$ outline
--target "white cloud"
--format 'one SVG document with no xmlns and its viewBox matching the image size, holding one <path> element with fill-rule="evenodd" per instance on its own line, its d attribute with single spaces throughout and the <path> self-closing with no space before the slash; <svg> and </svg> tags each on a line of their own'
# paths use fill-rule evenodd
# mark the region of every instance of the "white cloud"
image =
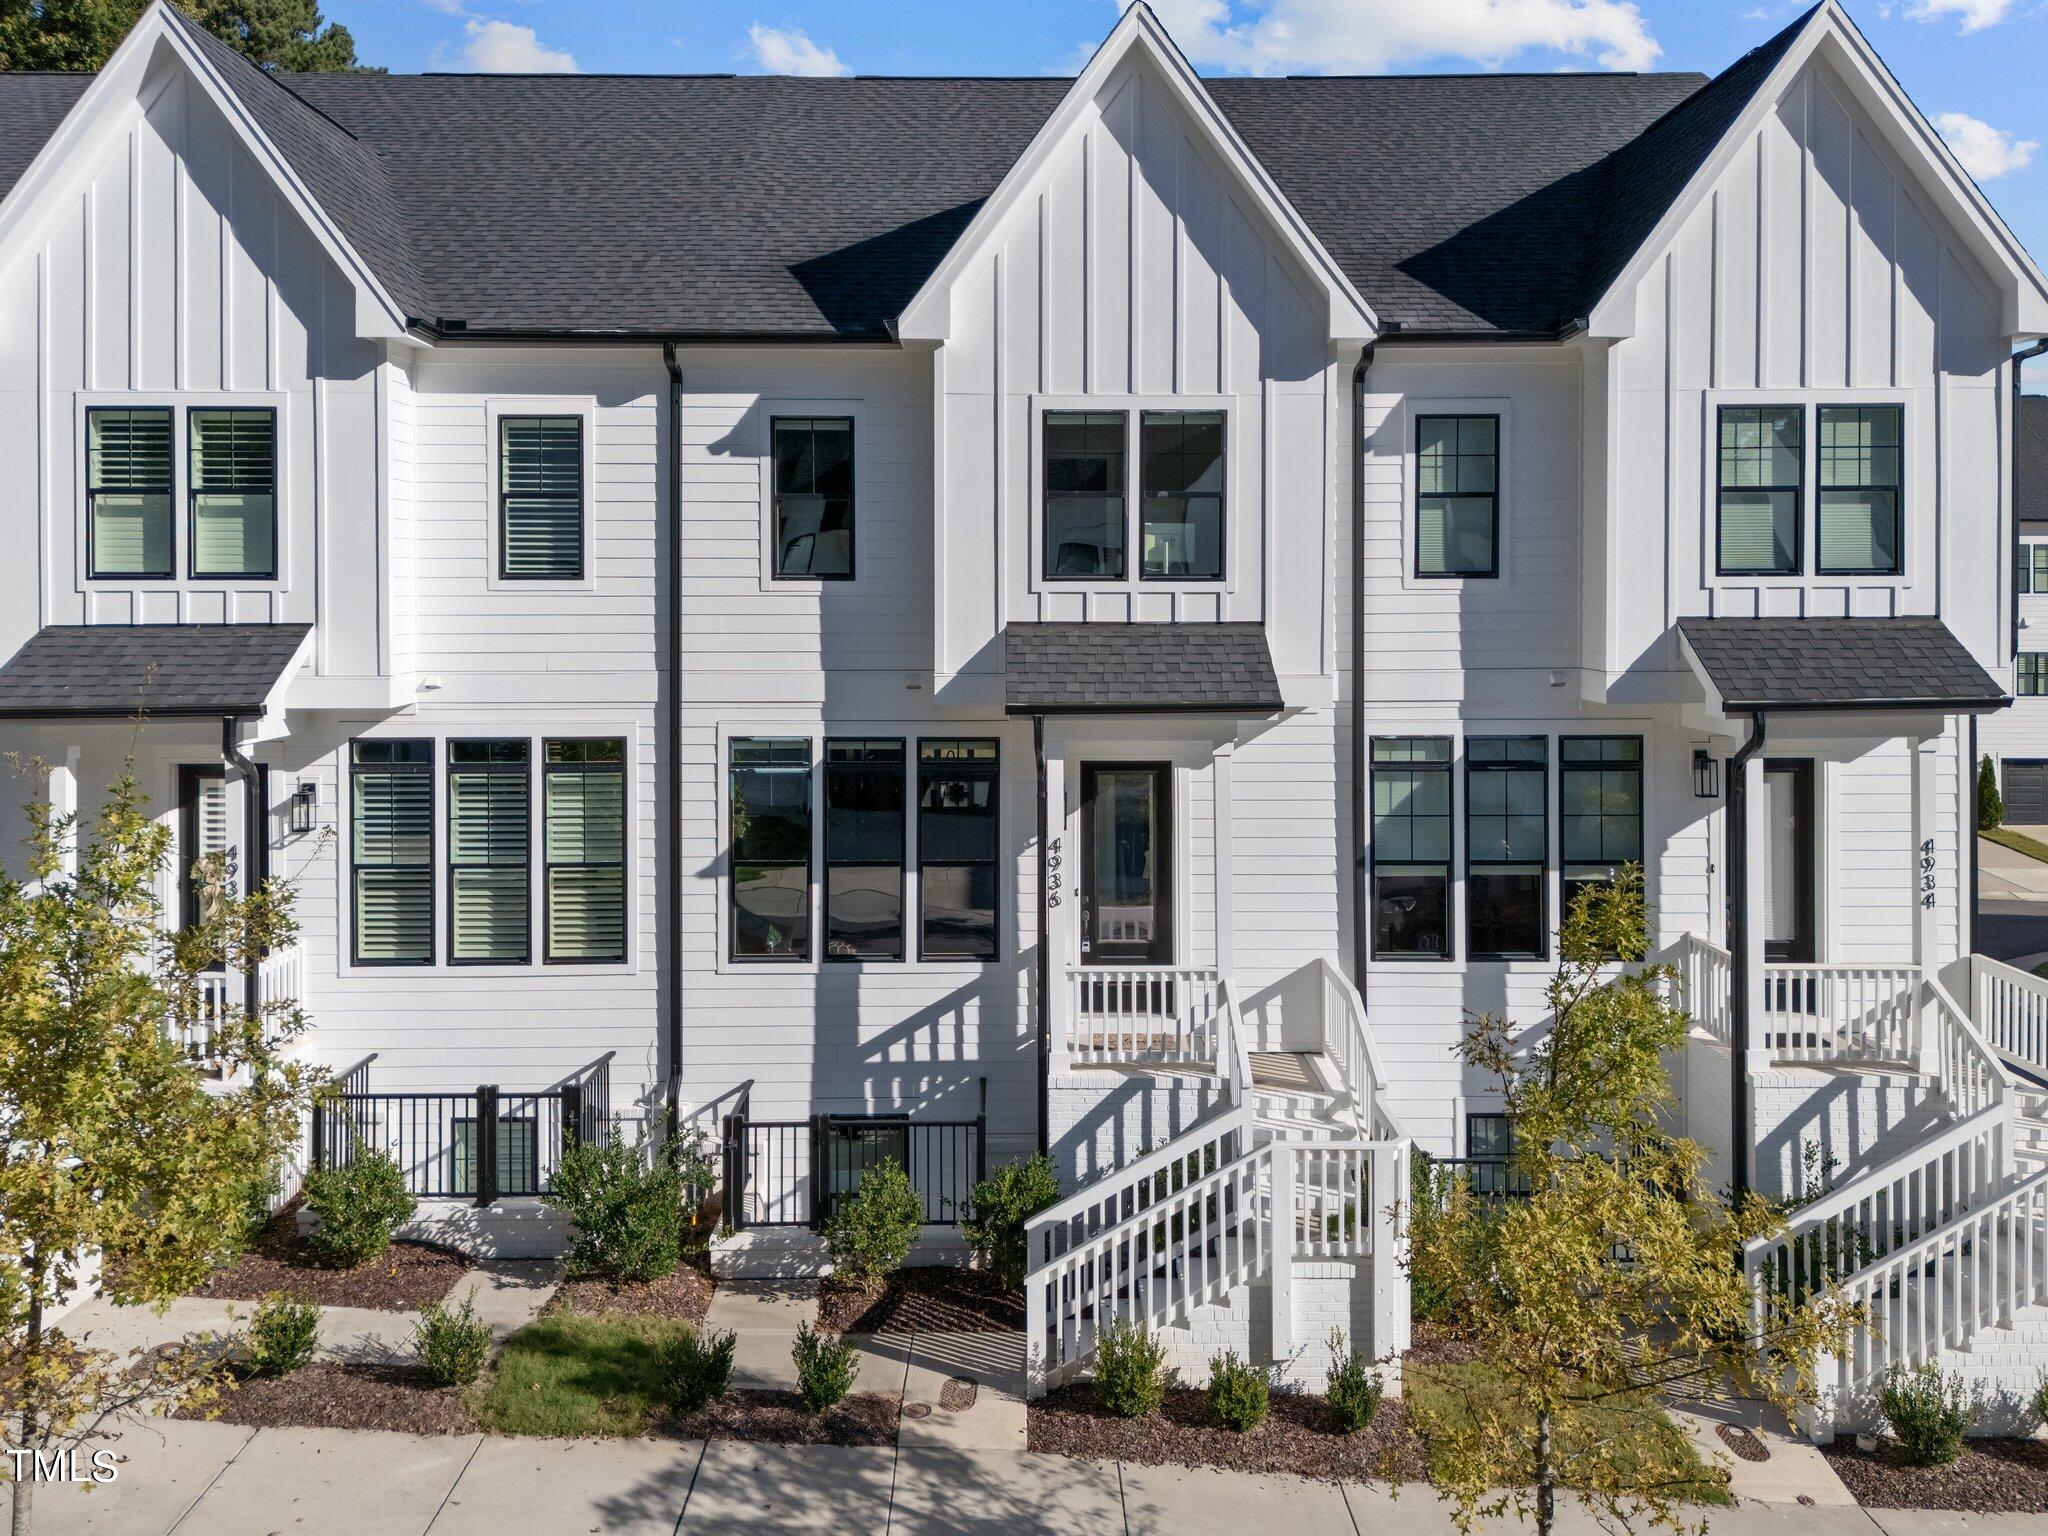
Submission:
<svg viewBox="0 0 2048 1536">
<path fill-rule="evenodd" d="M 1913 19 L 1925 22 L 1941 21 L 1953 16 L 1959 19 L 1963 33 L 1981 30 L 2003 21 L 2014 10 L 2017 0 L 1913 0 L 1905 13 Z"/>
<path fill-rule="evenodd" d="M 831 48 L 818 45 L 802 30 L 771 27 L 755 22 L 747 31 L 755 62 L 770 73 L 814 77 L 846 76 L 853 72 Z"/>
<path fill-rule="evenodd" d="M 534 29 L 499 20 L 473 20 L 465 21 L 463 59 L 470 69 L 486 73 L 574 73 L 579 68 L 570 52 L 548 48 L 539 42 Z"/>
<path fill-rule="evenodd" d="M 1647 69 L 1662 52 L 1637 6 L 1627 0 L 1153 0 L 1154 8 L 1179 46 L 1197 64 L 1265 74 L 1332 72 L 1377 72 L 1416 62 L 1453 58 L 1496 67 L 1529 50 L 1552 50 L 1617 70 Z"/>
<path fill-rule="evenodd" d="M 1936 115 L 1935 125 L 1966 170 L 1979 182 L 1986 182 L 2028 166 L 2039 146 L 2038 141 L 2019 138 L 1964 113 L 1944 112 Z"/>
</svg>

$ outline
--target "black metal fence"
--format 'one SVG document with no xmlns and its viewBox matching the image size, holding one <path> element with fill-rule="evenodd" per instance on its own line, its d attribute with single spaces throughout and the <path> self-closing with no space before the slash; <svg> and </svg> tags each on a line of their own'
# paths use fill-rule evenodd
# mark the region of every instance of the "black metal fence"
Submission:
<svg viewBox="0 0 2048 1536">
<path fill-rule="evenodd" d="M 543 1090 L 506 1092 L 493 1083 L 458 1092 L 370 1092 L 366 1062 L 337 1083 L 338 1090 L 317 1099 L 312 1112 L 312 1163 L 315 1170 L 348 1167 L 364 1152 L 382 1153 L 401 1170 L 414 1196 L 468 1198 L 485 1207 L 501 1197 L 547 1194 L 565 1148 L 603 1135 L 610 1117 L 609 1054 L 556 1085 Z"/>
<path fill-rule="evenodd" d="M 760 1226 L 821 1227 L 838 1199 L 853 1195 L 869 1168 L 893 1163 L 903 1168 L 919 1197 L 926 1225 L 956 1225 L 967 1212 L 974 1186 L 986 1177 L 986 1078 L 979 1081 L 978 1113 L 972 1120 L 926 1121 L 895 1114 L 865 1115 L 818 1114 L 803 1120 L 756 1120 L 751 1117 L 750 1093 L 742 1093 L 723 1122 L 723 1221 L 734 1230 Z"/>
</svg>

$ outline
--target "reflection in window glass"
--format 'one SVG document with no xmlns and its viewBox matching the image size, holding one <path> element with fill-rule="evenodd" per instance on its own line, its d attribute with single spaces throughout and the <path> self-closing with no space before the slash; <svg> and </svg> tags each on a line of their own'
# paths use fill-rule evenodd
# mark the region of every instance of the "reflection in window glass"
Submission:
<svg viewBox="0 0 2048 1536">
<path fill-rule="evenodd" d="M 1641 862 L 1643 855 L 1643 745 L 1640 737 L 1563 737 L 1559 743 L 1559 816 L 1564 908 L 1568 911 L 1576 895 L 1587 886 L 1611 882 L 1621 865 Z"/>
<path fill-rule="evenodd" d="M 906 818 L 905 748 L 902 740 L 831 739 L 825 744 L 825 959 L 895 960 L 904 958 L 903 888 Z"/>
<path fill-rule="evenodd" d="M 1377 957 L 1448 958 L 1450 950 L 1448 920 L 1451 848 L 1451 744 L 1447 738 L 1377 738 L 1372 744 L 1373 839 L 1371 848 L 1374 916 L 1374 952 Z"/>
<path fill-rule="evenodd" d="M 731 952 L 734 959 L 787 961 L 806 960 L 810 955 L 810 867 L 812 832 L 810 741 L 804 739 L 735 738 L 730 744 Z"/>
<path fill-rule="evenodd" d="M 1722 574 L 1797 574 L 1800 568 L 1800 531 L 1803 478 L 1803 410 L 1799 407 L 1723 407 L 1719 410 L 1719 568 Z"/>
<path fill-rule="evenodd" d="M 1224 576 L 1225 480 L 1225 413 L 1218 411 L 1144 412 L 1141 425 L 1141 578 L 1184 581 L 1219 580 Z"/>
<path fill-rule="evenodd" d="M 918 827 L 922 958 L 991 960 L 998 957 L 999 789 L 999 745 L 993 740 L 927 740 L 919 742 Z"/>
<path fill-rule="evenodd" d="M 1471 738 L 1467 744 L 1466 798 L 1467 864 L 1466 900 L 1469 950 L 1473 958 L 1540 958 L 1545 952 L 1544 878 L 1547 858 L 1546 783 L 1547 746 L 1543 737 Z"/>
<path fill-rule="evenodd" d="M 779 578 L 851 578 L 854 572 L 854 430 L 851 418 L 776 418 L 772 424 L 774 489 L 775 575 Z"/>
<path fill-rule="evenodd" d="M 1427 415 L 1417 420 L 1417 575 L 1493 577 L 1498 574 L 1498 515 L 1499 421 L 1498 417 Z"/>
<path fill-rule="evenodd" d="M 1863 407 L 1822 406 L 1819 410 L 1818 569 L 1823 573 L 1896 574 L 1900 569 L 1901 524 L 1900 507 L 1902 407 L 1895 406 Z"/>
<path fill-rule="evenodd" d="M 1044 458 L 1044 575 L 1049 580 L 1121 579 L 1125 576 L 1127 418 L 1123 412 L 1047 412 L 1043 418 Z"/>
</svg>

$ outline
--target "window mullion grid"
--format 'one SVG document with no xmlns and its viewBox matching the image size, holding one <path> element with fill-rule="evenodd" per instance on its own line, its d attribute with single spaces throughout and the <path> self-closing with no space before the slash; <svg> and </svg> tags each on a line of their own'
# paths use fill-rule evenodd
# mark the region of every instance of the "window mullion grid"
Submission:
<svg viewBox="0 0 2048 1536">
<path fill-rule="evenodd" d="M 1544 959 L 1547 954 L 1547 909 L 1549 860 L 1547 739 L 1541 737 L 1469 738 L 1466 744 L 1466 914 L 1468 951 L 1471 959 Z M 1518 877 L 1527 881 L 1533 869 L 1536 906 L 1530 946 L 1481 945 L 1478 922 L 1480 881 Z M 1535 779 L 1535 794 L 1521 793 L 1519 798 L 1533 803 L 1542 822 L 1541 851 L 1534 859 L 1512 857 L 1507 848 L 1514 835 L 1514 822 L 1528 819 L 1529 812 L 1515 810 L 1518 779 Z M 1482 822 L 1500 821 L 1500 838 L 1481 840 L 1478 830 Z M 1529 914 L 1517 913 L 1518 926 L 1527 925 Z M 1539 749 L 1538 756 L 1516 756 L 1533 748 Z"/>
<path fill-rule="evenodd" d="M 919 960 L 943 962 L 995 960 L 1000 954 L 1001 779 L 999 743 L 993 739 L 924 739 L 919 740 L 916 790 Z M 950 813 L 975 814 L 984 833 L 979 854 L 965 857 L 958 836 L 942 839 L 943 821 Z M 934 941 L 934 913 L 958 910 L 958 948 L 949 950 Z M 931 901 L 930 886 L 949 871 L 957 875 L 955 900 L 949 906 Z M 985 909 L 989 917 L 975 938 L 965 937 L 968 922 Z M 988 907 L 974 905 L 974 892 L 986 887 Z M 985 808 L 976 803 L 983 785 L 988 798 Z M 957 792 L 960 804 L 943 803 Z"/>
<path fill-rule="evenodd" d="M 907 852 L 907 766 L 904 739 L 826 738 L 823 752 L 824 800 L 822 865 L 825 873 L 822 893 L 825 939 L 822 956 L 827 962 L 868 960 L 901 961 L 906 957 L 904 870 Z M 894 873 L 896 928 L 893 951 L 885 946 L 866 953 L 854 947 L 858 940 L 842 936 L 838 923 L 843 920 L 834 905 L 834 871 L 867 871 L 879 877 Z M 834 855 L 834 827 L 843 827 L 848 815 L 867 808 L 875 789 L 887 790 L 893 785 L 895 796 L 896 844 L 893 862 L 877 861 L 865 853 L 851 858 Z M 843 807 L 838 802 L 841 794 L 853 794 L 856 805 Z"/>
<path fill-rule="evenodd" d="M 176 574 L 175 521 L 171 514 L 175 490 L 174 413 L 169 407 L 92 407 L 87 409 L 87 568 L 92 579 L 174 579 Z M 103 552 L 98 527 L 100 497 L 159 498 L 165 551 L 161 563 L 133 570 L 102 569 Z M 134 484 L 137 424 L 147 418 L 161 435 L 161 477 Z M 110 483 L 106 471 L 108 460 L 117 456 L 124 473 L 114 478 L 122 483 Z M 118 455 L 102 446 L 104 433 L 121 432 Z M 143 551 L 148 548 L 147 507 L 138 516 Z"/>
<path fill-rule="evenodd" d="M 1454 958 L 1452 878 L 1456 817 L 1450 738 L 1424 738 L 1375 738 L 1372 744 L 1371 792 L 1373 799 L 1370 870 L 1375 958 L 1445 961 Z M 1442 846 L 1435 857 L 1417 856 L 1418 835 L 1425 824 L 1440 824 Z M 1435 948 L 1427 947 L 1428 919 L 1408 922 L 1428 905 L 1436 917 Z"/>
</svg>

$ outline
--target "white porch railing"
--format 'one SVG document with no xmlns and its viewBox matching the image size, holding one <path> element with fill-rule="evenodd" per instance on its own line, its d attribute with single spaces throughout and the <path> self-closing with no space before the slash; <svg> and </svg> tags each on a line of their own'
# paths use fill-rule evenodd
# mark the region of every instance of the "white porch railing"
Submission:
<svg viewBox="0 0 2048 1536">
<path fill-rule="evenodd" d="M 1920 969 L 1912 965 L 1814 964 L 1767 964 L 1764 968 L 1764 999 L 1755 1042 L 1775 1061 L 1804 1064 L 1839 1062 L 1889 1062 L 1909 1064 L 1917 1061 L 1919 1042 Z"/>
<path fill-rule="evenodd" d="M 197 1017 L 188 1025 L 173 1025 L 173 1031 L 190 1058 L 205 1064 L 218 1056 L 218 1032 L 224 1021 L 242 1011 L 245 979 L 242 972 L 214 971 L 200 976 Z M 258 968 L 259 1001 L 265 1006 L 284 1001 L 303 1001 L 304 964 L 302 948 L 295 944 L 264 957 Z"/>
<path fill-rule="evenodd" d="M 2048 981 L 1980 954 L 1961 963 L 1967 970 L 1967 980 L 1961 985 L 1971 1004 L 1971 1018 L 1993 1050 L 2043 1077 L 2048 1077 Z"/>
<path fill-rule="evenodd" d="M 1327 957 L 1312 961 L 1318 985 L 1321 1049 L 1336 1068 L 1340 1080 L 1352 1096 L 1361 1133 L 1370 1140 L 1408 1140 L 1407 1134 L 1387 1104 L 1388 1078 L 1369 1027 L 1363 1001 L 1350 979 Z"/>
<path fill-rule="evenodd" d="M 1696 934 L 1686 934 L 1667 958 L 1677 974 L 1681 1002 L 1695 1023 L 1721 1045 L 1731 1044 L 1732 961 L 1729 952 Z"/>
<path fill-rule="evenodd" d="M 1214 1023 L 1220 974 L 1213 966 L 1072 966 L 1066 972 L 1064 1017 L 1059 1032 L 1067 1065 L 1154 1064 L 1216 1064 Z"/>
</svg>

